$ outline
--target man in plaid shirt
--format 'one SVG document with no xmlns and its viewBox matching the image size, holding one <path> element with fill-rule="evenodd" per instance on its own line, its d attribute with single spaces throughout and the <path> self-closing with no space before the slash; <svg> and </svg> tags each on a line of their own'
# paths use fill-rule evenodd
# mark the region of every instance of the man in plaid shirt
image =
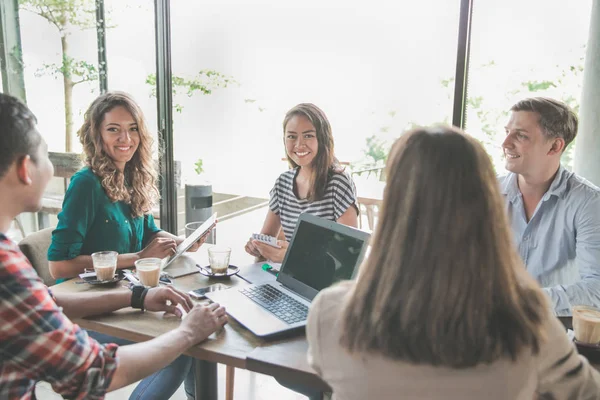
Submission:
<svg viewBox="0 0 600 400">
<path fill-rule="evenodd" d="M 166 366 L 187 349 L 205 339 L 228 321 L 224 309 L 216 304 L 207 307 L 193 304 L 187 295 L 172 288 L 144 289 L 143 296 L 137 298 L 127 289 L 99 293 L 69 294 L 57 293 L 53 296 L 16 245 L 5 236 L 13 219 L 22 212 L 34 212 L 40 209 L 41 197 L 48 182 L 53 175 L 53 167 L 48 157 L 46 144 L 36 129 L 36 119 L 26 106 L 13 97 L 0 93 L 0 210 L 0 399 L 33 399 L 36 381 L 48 381 L 55 391 L 67 398 L 86 399 L 101 399 L 107 391 L 114 390 L 139 380 Z M 151 311 L 166 311 L 182 316 L 176 304 L 189 312 L 178 328 L 150 341 L 119 347 L 115 344 L 101 345 L 70 321 L 68 317 L 82 317 L 114 311 L 134 304 Z"/>
</svg>

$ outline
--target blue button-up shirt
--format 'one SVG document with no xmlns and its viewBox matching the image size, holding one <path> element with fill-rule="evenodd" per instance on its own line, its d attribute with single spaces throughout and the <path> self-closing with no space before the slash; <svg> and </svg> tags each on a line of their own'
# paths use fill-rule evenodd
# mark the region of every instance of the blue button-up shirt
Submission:
<svg viewBox="0 0 600 400">
<path fill-rule="evenodd" d="M 511 173 L 499 179 L 501 191 L 505 197 L 510 221 L 520 255 L 531 275 L 536 279 L 549 295 L 556 314 L 562 316 L 571 315 L 571 306 L 583 304 L 600 307 L 600 189 L 589 182 L 561 166 L 552 183 L 535 210 L 530 221 L 527 220 L 522 195 L 518 187 L 517 174 Z"/>
</svg>

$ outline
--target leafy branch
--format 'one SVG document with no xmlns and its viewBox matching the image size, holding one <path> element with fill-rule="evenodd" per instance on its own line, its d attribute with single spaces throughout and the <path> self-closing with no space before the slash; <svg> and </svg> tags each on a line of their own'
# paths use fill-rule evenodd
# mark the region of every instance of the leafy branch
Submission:
<svg viewBox="0 0 600 400">
<path fill-rule="evenodd" d="M 175 75 L 172 75 L 172 85 L 174 97 L 184 93 L 189 97 L 191 97 L 198 92 L 203 95 L 210 95 L 215 89 L 223 89 L 238 83 L 235 79 L 219 72 L 205 69 L 198 72 L 194 78 L 190 79 Z M 151 92 L 151 96 L 156 97 L 156 74 L 149 74 L 146 78 L 146 83 L 152 87 Z M 182 112 L 183 108 L 181 104 L 177 103 L 173 105 L 176 112 Z"/>
</svg>

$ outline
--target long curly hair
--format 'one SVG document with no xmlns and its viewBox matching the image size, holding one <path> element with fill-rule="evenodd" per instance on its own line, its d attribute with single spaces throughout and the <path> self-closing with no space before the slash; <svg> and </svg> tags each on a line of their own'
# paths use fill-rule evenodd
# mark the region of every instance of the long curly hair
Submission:
<svg viewBox="0 0 600 400">
<path fill-rule="evenodd" d="M 100 179 L 103 189 L 112 202 L 123 201 L 131 206 L 131 213 L 134 218 L 150 213 L 152 208 L 159 199 L 159 193 L 157 187 L 157 174 L 152 157 L 153 138 L 150 134 L 142 111 L 130 94 L 113 90 L 104 94 L 95 99 L 85 113 L 84 122 L 77 134 L 83 147 L 83 160 Z M 131 160 L 127 162 L 123 172 L 118 169 L 112 159 L 104 151 L 101 133 L 101 126 L 106 113 L 119 106 L 123 107 L 130 113 L 137 124 L 140 139 L 138 147 Z"/>
</svg>

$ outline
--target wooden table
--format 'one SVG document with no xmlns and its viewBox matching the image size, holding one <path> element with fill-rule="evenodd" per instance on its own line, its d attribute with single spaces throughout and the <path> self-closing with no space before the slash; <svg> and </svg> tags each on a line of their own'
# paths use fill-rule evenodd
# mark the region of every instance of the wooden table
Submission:
<svg viewBox="0 0 600 400">
<path fill-rule="evenodd" d="M 185 354 L 202 361 L 196 363 L 196 398 L 200 400 L 216 398 L 216 365 L 210 363 L 219 363 L 283 378 L 293 383 L 302 383 L 326 391 L 330 390 L 327 384 L 320 379 L 308 364 L 306 357 L 307 342 L 303 335 L 275 341 L 269 341 L 257 337 L 230 317 L 229 323 L 200 344 L 189 349 Z M 180 323 L 178 318 L 161 313 L 143 312 L 130 308 L 126 308 L 109 314 L 73 320 L 83 328 L 136 342 L 149 340 L 178 327 Z M 198 273 L 174 279 L 174 287 L 187 292 L 219 281 L 230 286 L 247 285 L 245 280 L 237 276 L 217 280 Z M 82 292 L 115 290 L 115 287 L 110 288 L 79 284 L 80 279 L 73 279 L 51 287 L 54 292 Z M 260 269 L 261 264 L 252 264 L 241 267 L 240 276 L 256 277 L 270 274 Z M 202 265 L 208 265 L 206 250 L 206 244 L 196 253 L 189 253 L 193 259 Z M 232 253 L 232 264 L 235 264 L 235 253 Z"/>
</svg>

